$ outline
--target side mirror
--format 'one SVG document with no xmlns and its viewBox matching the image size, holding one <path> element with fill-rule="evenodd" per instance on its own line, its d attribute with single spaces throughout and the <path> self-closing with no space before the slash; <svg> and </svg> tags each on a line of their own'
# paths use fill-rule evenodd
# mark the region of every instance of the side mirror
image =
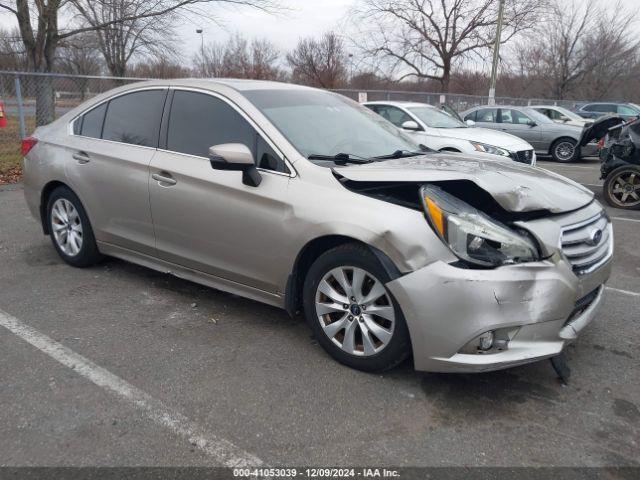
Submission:
<svg viewBox="0 0 640 480">
<path fill-rule="evenodd" d="M 262 178 L 256 167 L 253 155 L 249 148 L 242 144 L 233 143 L 213 146 L 209 148 L 209 158 L 212 168 L 218 170 L 242 171 L 242 180 L 245 185 L 256 187 L 260 185 Z"/>
<path fill-rule="evenodd" d="M 468 127 L 474 127 L 476 126 L 476 122 L 470 119 L 467 119 L 465 122 Z"/>
<path fill-rule="evenodd" d="M 402 125 L 402 129 L 404 130 L 413 131 L 417 131 L 421 130 L 421 128 L 418 124 L 418 123 L 412 120 L 408 120 L 410 121 L 405 121 Z"/>
<path fill-rule="evenodd" d="M 527 123 L 527 124 L 529 127 L 533 127 L 537 126 L 537 123 L 535 121 L 531 120 L 530 119 Z"/>
</svg>

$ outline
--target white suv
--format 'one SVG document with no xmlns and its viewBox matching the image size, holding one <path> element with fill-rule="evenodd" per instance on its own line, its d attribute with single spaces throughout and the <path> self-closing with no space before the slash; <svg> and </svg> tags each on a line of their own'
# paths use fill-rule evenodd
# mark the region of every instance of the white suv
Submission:
<svg viewBox="0 0 640 480">
<path fill-rule="evenodd" d="M 377 101 L 364 103 L 366 107 L 377 113 L 395 125 L 411 134 L 417 141 L 434 150 L 468 153 L 482 153 L 496 155 L 510 158 L 515 161 L 535 166 L 536 162 L 536 156 L 532 145 L 525 141 L 513 135 L 488 129 L 475 127 L 473 122 L 464 123 L 459 119 L 442 110 L 430 105 L 421 103 Z"/>
</svg>

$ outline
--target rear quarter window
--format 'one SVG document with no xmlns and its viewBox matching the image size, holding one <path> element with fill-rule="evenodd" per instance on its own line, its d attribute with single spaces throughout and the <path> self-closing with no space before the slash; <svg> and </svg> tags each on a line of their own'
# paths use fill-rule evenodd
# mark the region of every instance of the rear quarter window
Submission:
<svg viewBox="0 0 640 480">
<path fill-rule="evenodd" d="M 76 121 L 76 124 L 79 124 L 79 134 L 83 136 L 95 138 L 101 138 L 102 129 L 107 108 L 107 103 L 103 103 L 84 114 L 81 118 Z"/>
</svg>

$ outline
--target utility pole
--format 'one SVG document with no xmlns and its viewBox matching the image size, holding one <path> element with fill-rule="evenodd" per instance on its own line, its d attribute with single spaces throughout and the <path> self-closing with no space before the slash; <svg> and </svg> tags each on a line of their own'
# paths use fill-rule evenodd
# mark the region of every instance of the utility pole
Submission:
<svg viewBox="0 0 640 480">
<path fill-rule="evenodd" d="M 490 83 L 488 105 L 495 105 L 495 95 L 499 57 L 503 19 L 505 0 L 499 0 L 499 8 L 496 32 L 495 44 L 494 45 L 492 68 Z"/>
<path fill-rule="evenodd" d="M 201 47 L 202 67 L 202 76 L 204 77 L 206 74 L 205 60 L 204 47 L 204 40 L 203 29 L 199 28 L 195 30 L 197 34 L 200 34 L 201 38 Z"/>
</svg>

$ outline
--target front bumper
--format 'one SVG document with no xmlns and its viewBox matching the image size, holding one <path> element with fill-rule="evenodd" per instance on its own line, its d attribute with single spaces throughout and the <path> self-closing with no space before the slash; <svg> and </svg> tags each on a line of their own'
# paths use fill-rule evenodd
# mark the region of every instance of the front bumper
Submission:
<svg viewBox="0 0 640 480">
<path fill-rule="evenodd" d="M 611 260 L 589 276 L 577 277 L 565 261 L 559 259 L 502 267 L 491 270 L 463 269 L 438 261 L 386 284 L 402 308 L 410 333 L 416 370 L 439 372 L 478 372 L 502 369 L 554 356 L 561 352 L 565 344 L 576 338 L 579 332 L 595 318 L 603 296 L 604 284 L 610 275 Z M 477 354 L 459 353 L 466 344 L 482 333 L 510 327 L 517 331 L 504 350 L 493 353 Z M 588 305 L 576 313 L 576 303 L 592 292 Z"/>
</svg>

